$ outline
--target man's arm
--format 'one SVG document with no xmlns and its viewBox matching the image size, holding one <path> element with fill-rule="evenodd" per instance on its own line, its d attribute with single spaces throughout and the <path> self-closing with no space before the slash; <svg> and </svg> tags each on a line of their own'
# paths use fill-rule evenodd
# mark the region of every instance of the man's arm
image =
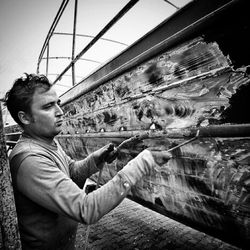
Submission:
<svg viewBox="0 0 250 250">
<path fill-rule="evenodd" d="M 152 155 L 149 150 L 145 150 L 132 160 L 111 180 L 100 188 L 90 194 L 86 195 L 84 191 L 77 186 L 74 182 L 55 165 L 47 159 L 43 159 L 39 156 L 28 156 L 23 161 L 17 173 L 17 186 L 20 192 L 21 192 L 33 201 L 46 208 L 52 211 L 69 217 L 80 222 L 88 224 L 94 223 L 115 207 L 126 197 L 132 186 L 144 176 L 148 174 L 155 168 L 156 164 Z"/>
<path fill-rule="evenodd" d="M 110 143 L 92 153 L 84 159 L 82 160 L 76 161 L 72 160 L 69 156 L 66 155 L 64 151 L 60 148 L 60 150 L 62 150 L 62 154 L 64 154 L 64 157 L 67 159 L 70 171 L 70 178 L 81 188 L 84 186 L 86 179 L 103 168 L 105 163 L 106 162 L 110 163 L 111 162 L 116 158 L 116 155 L 114 149 L 114 144 Z"/>
</svg>

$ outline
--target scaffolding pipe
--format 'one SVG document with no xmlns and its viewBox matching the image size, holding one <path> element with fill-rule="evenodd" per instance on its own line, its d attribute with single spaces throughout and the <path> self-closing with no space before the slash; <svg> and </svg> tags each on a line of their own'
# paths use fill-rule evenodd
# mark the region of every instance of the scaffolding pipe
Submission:
<svg viewBox="0 0 250 250">
<path fill-rule="evenodd" d="M 72 61 L 74 60 L 75 52 L 75 43 L 76 31 L 77 15 L 78 0 L 75 0 L 74 13 L 73 31 L 72 50 L 72 55 L 71 59 Z M 76 85 L 75 84 L 75 65 L 73 62 L 72 67 L 72 86 Z"/>
<path fill-rule="evenodd" d="M 63 56 L 53 56 L 55 57 L 51 56 L 53 57 L 47 57 L 49 58 L 45 57 L 41 58 L 44 60 L 45 58 L 47 60 L 48 59 L 52 60 L 50 59 L 66 59 L 71 60 L 71 57 Z M 95 63 L 100 64 L 102 63 L 99 61 L 94 60 L 85 58 L 79 58 L 79 60 L 81 60 Z"/>
<path fill-rule="evenodd" d="M 128 47 L 129 45 L 118 41 L 116 40 L 104 38 L 100 38 L 99 40 L 103 40 L 104 41 L 116 43 L 124 46 Z M 73 35 L 72 33 L 62 32 L 54 32 L 53 35 L 68 35 L 72 36 Z M 76 36 L 90 38 L 94 38 L 94 36 L 83 34 L 76 34 Z"/>
<path fill-rule="evenodd" d="M 66 59 L 71 60 L 71 57 L 67 56 L 51 56 L 48 58 L 49 60 L 56 59 Z M 90 62 L 101 64 L 101 62 L 99 61 L 94 60 L 85 58 L 79 58 L 79 60 Z M 43 57 L 42 59 L 44 60 L 45 59 L 47 60 L 47 57 Z"/>
<path fill-rule="evenodd" d="M 48 76 L 48 72 L 49 60 L 49 42 L 47 45 L 47 52 L 46 65 L 46 76 Z"/>
<path fill-rule="evenodd" d="M 175 5 L 171 2 L 167 0 L 163 0 L 166 2 L 170 5 L 177 9 L 177 10 L 180 9 L 179 7 Z"/>
<path fill-rule="evenodd" d="M 52 24 L 49 31 L 47 35 L 41 51 L 38 59 L 37 68 L 37 73 L 39 73 L 39 66 L 42 58 L 46 49 L 47 45 L 48 44 L 51 37 L 52 36 L 55 29 L 65 9 L 69 1 L 70 0 L 63 0 L 61 5 Z"/>
<path fill-rule="evenodd" d="M 102 29 L 88 45 L 77 55 L 63 71 L 55 80 L 53 83 L 54 84 L 59 80 L 82 55 L 96 43 L 99 39 L 101 37 L 116 23 L 119 19 L 133 7 L 139 0 L 131 0 L 113 19 Z"/>
</svg>

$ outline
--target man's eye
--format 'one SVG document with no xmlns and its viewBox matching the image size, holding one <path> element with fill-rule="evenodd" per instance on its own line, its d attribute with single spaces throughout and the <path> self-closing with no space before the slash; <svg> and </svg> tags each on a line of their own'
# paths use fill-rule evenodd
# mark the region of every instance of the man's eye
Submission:
<svg viewBox="0 0 250 250">
<path fill-rule="evenodd" d="M 48 109 L 52 107 L 52 104 L 49 104 L 43 107 L 46 109 Z"/>
</svg>

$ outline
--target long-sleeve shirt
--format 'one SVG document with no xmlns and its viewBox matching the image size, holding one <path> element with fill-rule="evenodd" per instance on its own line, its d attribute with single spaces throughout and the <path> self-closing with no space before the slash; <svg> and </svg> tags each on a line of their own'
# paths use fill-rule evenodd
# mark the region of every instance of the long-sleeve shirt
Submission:
<svg viewBox="0 0 250 250">
<path fill-rule="evenodd" d="M 41 249 L 45 250 L 50 249 L 74 249 L 74 245 L 77 227 L 78 222 L 89 224 L 95 223 L 103 216 L 119 204 L 126 196 L 130 190 L 132 184 L 128 175 L 122 170 L 111 180 L 100 188 L 93 192 L 86 194 L 82 189 L 87 178 L 99 170 L 91 154 L 83 160 L 79 161 L 72 160 L 63 150 L 58 143 L 52 146 L 23 135 L 11 153 L 10 158 L 10 163 L 20 232 L 23 249 Z"/>
</svg>

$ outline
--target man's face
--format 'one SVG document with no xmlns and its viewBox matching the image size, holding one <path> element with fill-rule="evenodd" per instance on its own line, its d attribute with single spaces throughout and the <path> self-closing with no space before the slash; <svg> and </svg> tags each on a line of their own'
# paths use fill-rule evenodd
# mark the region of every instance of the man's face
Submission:
<svg viewBox="0 0 250 250">
<path fill-rule="evenodd" d="M 53 139 L 56 135 L 60 133 L 61 129 L 63 113 L 59 105 L 61 100 L 59 100 L 55 90 L 54 91 L 53 86 L 51 89 L 45 92 L 40 88 L 36 90 L 33 96 L 33 102 L 32 100 L 31 110 L 32 118 L 30 124 L 28 125 L 29 133 L 34 136 L 45 140 L 49 139 Z"/>
</svg>

